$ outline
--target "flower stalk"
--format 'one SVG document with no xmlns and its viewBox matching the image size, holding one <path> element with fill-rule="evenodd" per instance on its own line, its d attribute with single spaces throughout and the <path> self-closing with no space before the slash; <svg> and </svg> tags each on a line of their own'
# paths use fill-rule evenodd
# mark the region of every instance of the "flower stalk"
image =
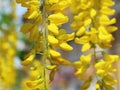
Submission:
<svg viewBox="0 0 120 90">
<path fill-rule="evenodd" d="M 47 12 L 45 8 L 45 0 L 43 0 L 43 21 L 44 19 L 43 24 L 43 33 L 44 43 L 43 56 L 43 65 L 44 71 L 43 75 L 44 81 L 44 90 L 48 90 L 47 87 L 46 78 L 47 80 L 46 75 L 46 62 L 48 54 L 48 27 L 47 29 L 48 23 L 47 24 L 48 21 L 47 16 L 48 18 Z"/>
</svg>

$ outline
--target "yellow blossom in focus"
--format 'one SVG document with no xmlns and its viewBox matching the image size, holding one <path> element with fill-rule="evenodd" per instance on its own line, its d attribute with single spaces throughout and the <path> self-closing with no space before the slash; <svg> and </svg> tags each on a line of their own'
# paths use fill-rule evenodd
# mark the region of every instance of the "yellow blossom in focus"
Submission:
<svg viewBox="0 0 120 90">
<path fill-rule="evenodd" d="M 62 49 L 62 50 L 69 51 L 73 49 L 67 42 L 68 42 L 74 39 L 74 33 L 68 34 L 67 34 L 65 30 L 61 29 L 60 31 L 59 29 L 59 33 L 60 34 L 56 35 L 56 37 L 52 35 L 48 35 L 48 42 L 55 47 L 58 47 Z"/>
<path fill-rule="evenodd" d="M 116 55 L 109 55 L 105 53 L 102 55 L 104 56 L 104 60 L 100 60 L 99 62 L 95 64 L 95 67 L 97 71 L 96 73 L 102 77 L 103 77 L 112 72 L 115 72 L 116 70 L 113 66 L 112 64 L 118 60 L 118 56 Z"/>
<path fill-rule="evenodd" d="M 49 15 L 48 20 L 49 18 L 50 22 L 55 24 L 56 25 L 60 25 L 64 23 L 68 22 L 68 17 L 64 15 L 61 13 L 54 13 L 56 14 Z"/>
<path fill-rule="evenodd" d="M 89 66 L 91 61 L 92 55 L 93 54 L 89 54 L 85 56 L 83 54 L 80 58 L 80 61 L 73 62 L 75 63 L 73 64 L 76 69 L 77 67 L 77 71 L 75 72 L 75 76 L 76 74 L 80 79 L 84 73 L 85 73 Z"/>
</svg>

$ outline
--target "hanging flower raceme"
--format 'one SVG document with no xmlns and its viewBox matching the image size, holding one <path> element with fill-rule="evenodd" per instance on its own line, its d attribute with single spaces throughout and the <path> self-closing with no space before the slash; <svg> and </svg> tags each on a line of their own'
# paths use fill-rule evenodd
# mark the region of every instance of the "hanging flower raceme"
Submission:
<svg viewBox="0 0 120 90">
<path fill-rule="evenodd" d="M 29 40 L 32 41 L 37 41 L 38 40 L 40 35 L 39 36 L 40 32 L 39 27 L 42 21 L 42 17 L 40 9 L 41 4 L 39 0 L 16 0 L 16 2 L 21 4 L 22 6 L 27 8 L 27 12 L 23 15 L 25 17 L 23 18 L 27 20 L 26 21 L 21 28 L 21 32 L 23 32 L 25 34 L 29 33 L 30 35 L 29 36 Z"/>
<path fill-rule="evenodd" d="M 73 40 L 74 38 L 74 33 L 68 34 L 67 34 L 66 30 L 62 29 L 61 26 L 69 21 L 68 16 L 66 16 L 66 14 L 64 12 L 66 8 L 68 8 L 71 2 L 71 0 L 46 0 L 46 9 L 48 13 L 51 13 L 49 14 L 48 15 L 48 22 L 49 20 L 48 26 L 49 35 L 48 33 L 49 52 L 51 54 L 48 56 L 48 60 L 49 59 L 51 63 L 51 67 L 56 66 L 55 68 L 51 68 L 50 78 L 54 79 L 53 78 L 55 73 L 58 69 L 58 66 L 61 65 L 70 65 L 70 61 L 69 61 L 61 56 L 61 54 L 57 51 L 55 50 L 59 50 L 61 49 L 66 51 L 70 51 L 73 50 L 72 46 L 69 45 L 68 42 Z"/>
<path fill-rule="evenodd" d="M 0 39 L 1 44 L 0 51 L 0 74 L 1 72 L 0 77 L 0 87 L 3 88 L 7 88 L 9 89 L 13 87 L 13 86 L 16 82 L 16 70 L 14 64 L 14 58 L 16 54 L 16 46 L 17 36 L 15 32 L 11 31 L 12 32 L 8 34 L 4 33 L 3 34 L 2 38 L 1 36 Z M 8 76 L 9 74 L 9 78 Z"/>
<path fill-rule="evenodd" d="M 43 67 L 44 67 L 40 61 L 35 59 L 34 60 L 32 63 L 31 67 L 24 70 L 28 72 L 27 73 L 28 77 L 23 79 L 21 87 L 22 87 L 22 90 L 33 90 L 40 89 L 44 89 L 44 80 L 43 76 L 44 78 L 43 71 L 44 70 Z M 48 79 L 46 79 L 46 82 L 48 82 Z"/>
<path fill-rule="evenodd" d="M 114 38 L 111 33 L 117 30 L 117 27 L 113 26 L 112 24 L 116 23 L 116 22 L 115 18 L 109 18 L 110 15 L 114 15 L 115 14 L 115 10 L 110 8 L 112 6 L 116 4 L 111 0 L 78 0 L 72 0 L 71 9 L 72 13 L 76 15 L 73 17 L 73 21 L 71 25 L 71 28 L 76 31 L 75 43 L 80 44 L 82 44 L 82 48 L 81 51 L 84 52 L 89 50 L 93 48 L 94 49 L 93 56 L 92 56 L 94 60 L 89 61 L 87 64 L 90 65 L 90 63 L 96 63 L 93 68 L 94 72 L 96 72 L 96 76 L 100 77 L 99 78 L 97 84 L 96 82 L 96 86 L 97 90 L 100 90 L 104 88 L 107 90 L 112 89 L 112 87 L 116 82 L 116 81 L 111 74 L 112 73 L 116 71 L 115 68 L 113 68 L 112 64 L 118 60 L 118 56 L 117 55 L 113 55 L 103 54 L 103 60 L 101 57 L 100 61 L 96 53 L 97 49 L 97 47 L 103 49 L 104 51 L 104 49 L 112 47 L 111 43 L 114 39 Z M 75 68 L 77 68 L 77 70 L 75 74 L 79 77 L 77 78 L 81 78 L 81 75 L 86 71 L 86 67 L 84 67 L 81 65 L 82 61 L 82 59 L 80 62 L 78 61 L 74 63 Z M 83 90 L 88 88 L 90 84 L 85 87 L 82 88 Z M 111 77 L 111 79 L 109 80 L 107 79 Z M 76 67 L 76 65 L 78 66 L 80 67 Z M 83 57 L 82 55 L 81 58 Z M 88 80 L 90 83 L 89 79 Z M 102 80 L 103 82 L 101 82 Z M 85 60 L 84 61 L 85 63 Z M 104 83 L 104 86 L 103 84 Z"/>
<path fill-rule="evenodd" d="M 29 37 L 30 41 L 34 42 L 35 44 L 31 51 L 29 53 L 24 59 L 21 63 L 21 64 L 25 66 L 29 66 L 33 64 L 34 60 L 35 58 L 36 60 L 36 54 L 42 55 L 43 57 L 43 65 L 44 69 L 43 73 L 45 74 L 46 70 L 46 69 L 51 70 L 50 75 L 50 80 L 52 81 L 54 77 L 55 73 L 59 68 L 59 65 L 70 65 L 71 63 L 67 59 L 63 58 L 61 54 L 57 51 L 61 49 L 67 51 L 73 50 L 72 46 L 69 45 L 68 42 L 74 39 L 74 33 L 68 34 L 67 34 L 66 30 L 62 29 L 61 30 L 62 25 L 68 22 L 69 20 L 66 14 L 65 13 L 64 14 L 66 7 L 67 9 L 71 2 L 71 0 L 65 0 L 67 1 L 61 0 L 15 0 L 18 2 L 16 3 L 21 3 L 22 6 L 27 8 L 28 9 L 26 13 L 23 15 L 26 20 L 27 18 L 27 20 L 23 25 L 21 28 L 21 32 L 25 33 L 23 34 L 28 34 L 29 32 Z M 26 83 L 28 87 L 29 86 L 34 86 L 38 85 L 39 80 L 34 80 L 32 85 L 32 82 Z M 50 63 L 50 65 L 45 64 L 47 59 Z M 43 80 L 45 86 L 45 77 L 46 75 L 44 75 Z M 43 87 L 46 88 L 46 86 Z M 39 29 L 40 28 L 42 29 Z"/>
<path fill-rule="evenodd" d="M 103 54 L 104 58 L 103 59 L 105 60 L 98 60 L 100 61 L 95 64 L 96 73 L 98 76 L 98 82 L 100 83 L 96 83 L 99 85 L 99 90 L 100 88 L 100 87 L 104 87 L 106 90 L 110 89 L 114 89 L 112 86 L 116 84 L 117 82 L 111 74 L 112 73 L 116 72 L 116 70 L 113 66 L 113 63 L 117 61 L 119 57 L 116 55 L 111 55 L 104 53 Z"/>
<path fill-rule="evenodd" d="M 91 60 L 92 58 L 92 54 L 89 54 L 85 56 L 81 55 L 83 56 L 81 56 L 79 61 L 74 62 L 74 67 L 78 69 L 77 70 L 75 74 L 77 76 L 81 79 L 82 79 L 83 74 L 86 72 L 90 65 Z"/>
<path fill-rule="evenodd" d="M 25 23 L 23 24 L 20 31 L 25 34 L 28 34 L 29 32 L 29 41 L 34 42 L 35 44 L 34 46 L 29 53 L 30 54 L 27 54 L 24 60 L 23 60 L 21 64 L 26 66 L 32 63 L 35 58 L 36 54 L 36 53 L 40 53 L 42 51 L 43 45 L 43 39 L 42 32 L 39 28 L 40 25 L 42 21 L 42 17 L 40 9 L 41 4 L 39 0 L 16 0 L 16 2 L 22 4 L 20 5 L 27 8 L 27 12 L 23 15 L 24 17 L 24 19 L 26 19 Z"/>
</svg>

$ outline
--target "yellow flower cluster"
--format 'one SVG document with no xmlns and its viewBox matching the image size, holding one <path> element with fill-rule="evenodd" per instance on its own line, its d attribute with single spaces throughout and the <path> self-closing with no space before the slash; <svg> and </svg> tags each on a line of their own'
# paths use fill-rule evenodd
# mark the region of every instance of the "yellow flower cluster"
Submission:
<svg viewBox="0 0 120 90">
<path fill-rule="evenodd" d="M 71 2 L 71 0 L 46 0 L 46 9 L 48 13 L 51 13 L 49 14 L 48 15 L 48 22 L 49 20 L 48 28 L 48 32 L 49 30 L 48 36 L 49 50 L 48 50 L 50 54 L 48 57 L 49 61 L 50 59 L 51 65 L 52 66 L 47 66 L 47 69 L 52 70 L 50 74 L 50 79 L 52 80 L 56 71 L 58 70 L 58 66 L 61 65 L 70 65 L 70 62 L 61 56 L 61 54 L 57 51 L 55 50 L 63 49 L 61 50 L 69 51 L 73 49 L 68 43 L 70 41 L 74 39 L 74 33 L 68 34 L 67 34 L 66 30 L 62 29 L 61 26 L 69 21 L 68 17 L 65 14 L 65 9 L 68 8 Z"/>
<path fill-rule="evenodd" d="M 28 9 L 28 11 L 24 14 L 24 18 L 31 19 L 35 19 L 39 18 L 40 14 L 40 9 L 39 11 L 40 7 L 40 2 L 37 0 L 16 0 L 17 3 L 22 3 L 20 4 L 24 7 L 27 7 Z"/>
<path fill-rule="evenodd" d="M 32 65 L 29 69 L 28 67 L 24 69 L 25 71 L 26 73 L 27 71 L 28 77 L 23 79 L 22 84 L 21 88 L 22 86 L 22 90 L 44 90 L 44 85 L 43 81 L 44 83 L 43 74 L 43 66 L 40 62 L 39 60 L 34 60 L 32 63 Z M 47 81 L 48 83 L 48 80 Z"/>
<path fill-rule="evenodd" d="M 68 21 L 68 17 L 65 15 L 64 10 L 69 6 L 70 2 L 70 0 L 65 0 L 67 1 L 62 0 L 52 1 L 53 0 L 48 0 L 47 2 L 46 0 L 46 4 L 48 11 L 49 12 L 53 12 L 52 14 L 48 15 L 49 24 L 48 27 L 49 33 L 48 37 L 48 41 L 50 44 L 51 49 L 57 49 L 55 48 L 59 49 L 60 47 L 60 49 L 68 51 L 74 49 L 66 42 L 73 40 L 74 38 L 74 33 L 70 34 L 67 34 L 66 30 L 60 28 L 60 29 L 58 28 L 62 26 L 60 25 L 67 23 Z M 60 58 L 60 55 L 57 56 L 53 56 L 54 54 L 55 53 L 50 51 L 52 57 L 57 57 L 59 56 Z M 49 6 L 51 7 L 48 7 Z"/>
<path fill-rule="evenodd" d="M 92 54 L 89 54 L 85 56 L 83 55 L 81 56 L 79 61 L 74 62 L 74 67 L 78 69 L 75 74 L 77 76 L 81 79 L 83 79 L 81 77 L 86 71 L 90 65 L 90 62 L 92 58 Z"/>
<path fill-rule="evenodd" d="M 96 74 L 99 76 L 100 79 L 101 79 L 101 83 L 99 79 L 98 80 L 99 83 L 97 83 L 97 85 L 101 86 L 99 87 L 98 90 L 100 89 L 100 87 L 102 87 L 102 85 L 106 88 L 106 90 L 108 90 L 111 89 L 114 90 L 114 88 L 112 86 L 115 85 L 117 81 L 114 79 L 114 77 L 111 75 L 111 73 L 116 72 L 116 69 L 112 66 L 114 62 L 116 62 L 118 60 L 119 57 L 117 55 L 109 55 L 109 54 L 103 53 L 103 59 L 100 60 L 100 59 L 98 63 L 95 64 Z M 101 84 L 102 83 L 102 85 Z"/>
<path fill-rule="evenodd" d="M 36 0 L 15 0 L 18 2 L 16 3 L 21 3 L 22 6 L 28 8 L 28 11 L 24 14 L 24 18 L 28 19 L 27 20 L 23 25 L 21 29 L 21 33 L 22 32 L 25 34 L 29 33 L 29 40 L 35 42 L 35 44 L 31 51 L 30 52 L 21 63 L 23 65 L 27 66 L 31 65 L 36 57 L 36 53 L 37 54 L 43 55 L 43 62 L 45 69 L 51 70 L 50 76 L 50 80 L 53 80 L 55 72 L 58 70 L 60 64 L 61 65 L 70 65 L 70 61 L 69 61 L 61 56 L 61 55 L 57 50 L 61 49 L 67 51 L 69 51 L 73 49 L 72 46 L 69 45 L 68 42 L 74 39 L 74 33 L 68 34 L 67 34 L 66 30 L 65 30 L 61 28 L 63 24 L 67 23 L 69 20 L 67 16 L 65 14 L 65 9 L 68 8 L 71 2 L 71 0 L 65 0 L 67 1 L 61 0 L 40 0 L 42 1 Z M 46 65 L 46 60 L 48 59 L 50 63 L 50 65 Z M 40 29 L 41 28 L 43 29 Z"/>
<path fill-rule="evenodd" d="M 8 89 L 12 88 L 16 81 L 16 70 L 14 64 L 14 57 L 16 53 L 16 41 L 17 37 L 16 39 L 16 33 L 14 32 L 12 32 L 6 35 L 7 34 L 3 34 L 2 38 L 1 36 L 0 38 L 0 46 L 1 44 L 0 49 L 0 85 L 3 85 L 1 86 L 0 87 L 3 88 L 10 88 Z"/>
<path fill-rule="evenodd" d="M 90 67 L 92 62 L 94 65 L 94 69 L 96 73 L 96 76 L 98 76 L 99 88 L 99 89 L 97 88 L 97 90 L 102 90 L 104 88 L 107 90 L 112 90 L 113 87 L 112 87 L 115 83 L 116 81 L 111 74 L 111 73 L 116 71 L 115 67 L 114 69 L 112 65 L 112 64 L 118 60 L 118 56 L 117 55 L 113 55 L 103 54 L 103 60 L 101 57 L 100 61 L 97 55 L 96 57 L 96 51 L 97 47 L 104 49 L 109 48 L 112 46 L 111 43 L 114 39 L 113 35 L 112 37 L 112 32 L 116 31 L 117 29 L 118 28 L 111 24 L 117 23 L 116 22 L 115 18 L 110 19 L 109 16 L 114 14 L 115 12 L 115 10 L 110 8 L 112 6 L 116 4 L 111 0 L 72 0 L 71 8 L 71 12 L 76 16 L 73 17 L 73 21 L 71 25 L 72 29 L 75 30 L 76 34 L 75 41 L 77 44 L 82 44 L 82 48 L 81 51 L 84 52 L 89 50 L 93 48 L 94 50 L 94 52 L 91 58 L 93 57 L 94 60 L 90 59 L 90 57 L 88 58 L 89 54 L 85 59 L 82 58 L 86 56 L 81 56 L 80 61 L 76 61 L 74 64 L 75 68 L 77 68 L 77 70 L 75 74 L 80 78 L 82 78 L 82 77 L 85 73 Z M 89 85 L 84 88 L 85 89 L 86 89 L 90 86 Z M 96 85 L 98 88 L 98 83 L 96 83 Z"/>
<path fill-rule="evenodd" d="M 55 72 L 59 69 L 59 65 L 69 65 L 72 63 L 71 62 L 64 58 L 62 56 L 60 52 L 57 51 L 62 50 L 69 51 L 74 50 L 72 46 L 67 43 L 70 41 L 75 40 L 75 43 L 80 44 L 82 44 L 82 49 L 80 51 L 85 52 L 93 48 L 94 49 L 94 53 L 86 55 L 81 56 L 79 61 L 74 62 L 74 67 L 78 70 L 74 73 L 81 79 L 82 79 L 82 77 L 89 69 L 93 64 L 94 73 L 97 78 L 98 77 L 96 84 L 96 86 L 97 90 L 100 90 L 104 88 L 108 90 L 108 89 L 112 89 L 112 85 L 114 85 L 116 81 L 112 76 L 111 73 L 117 71 L 113 68 L 112 64 L 116 61 L 117 61 L 118 57 L 117 55 L 109 55 L 104 53 L 103 55 L 103 59 L 99 59 L 97 56 L 96 48 L 98 47 L 104 49 L 109 48 L 111 47 L 111 43 L 114 39 L 113 35 L 112 37 L 112 32 L 116 31 L 117 29 L 118 28 L 111 24 L 113 24 L 116 22 L 115 18 L 110 19 L 109 16 L 114 14 L 116 10 L 109 8 L 115 4 L 112 0 L 16 0 L 18 4 L 20 2 L 22 6 L 27 8 L 29 10 L 24 14 L 24 18 L 28 20 L 24 23 L 20 31 L 27 35 L 29 32 L 29 40 L 35 42 L 34 46 L 28 55 L 27 54 L 24 61 L 22 61 L 22 65 L 28 66 L 32 64 L 36 58 L 36 54 L 43 55 L 43 71 L 44 75 L 43 76 L 44 86 L 45 90 L 46 90 L 45 81 L 45 76 L 46 69 L 51 70 L 50 75 L 50 80 L 53 80 Z M 73 22 L 71 23 L 71 27 L 74 31 L 73 33 L 69 34 L 68 34 L 66 30 L 62 28 L 62 25 L 68 22 L 69 20 L 65 10 L 68 9 L 69 6 L 71 11 L 74 15 L 73 18 Z M 28 87 L 34 87 L 38 86 L 38 84 L 42 82 L 42 79 L 37 80 L 35 78 L 34 80 L 27 83 L 26 83 Z M 88 83 L 83 85 L 82 90 L 86 90 L 89 86 L 91 81 L 91 77 L 94 76 L 94 75 L 90 75 L 85 82 L 89 82 Z M 47 59 L 48 60 L 50 64 L 48 66 L 46 63 Z M 104 70 L 102 69 L 105 68 Z"/>
<path fill-rule="evenodd" d="M 26 20 L 26 21 L 21 28 L 21 32 L 23 32 L 25 34 L 29 33 L 30 35 L 29 36 L 29 40 L 32 41 L 36 41 L 40 40 L 39 25 L 41 24 L 42 18 L 41 12 L 40 9 L 40 4 L 41 6 L 40 1 L 36 0 L 16 0 L 17 3 L 21 3 L 22 6 L 27 8 L 28 9 L 26 13 L 23 15 Z"/>
<path fill-rule="evenodd" d="M 110 48 L 111 46 L 111 41 L 114 40 L 114 39 L 111 33 L 115 31 L 116 29 L 117 31 L 117 27 L 113 26 L 112 23 L 113 25 L 116 21 L 115 18 L 109 19 L 109 16 L 114 14 L 115 12 L 115 10 L 109 8 L 109 7 L 114 5 L 114 1 L 113 3 L 112 0 L 107 0 L 109 1 L 103 0 L 97 0 L 99 1 L 93 0 L 83 0 L 85 1 L 81 0 L 79 1 L 75 0 L 74 2 L 73 0 L 73 7 L 72 5 L 71 10 L 77 10 L 72 12 L 76 14 L 74 17 L 74 20 L 72 24 L 71 23 L 71 27 L 75 30 L 76 30 L 76 35 L 77 37 L 75 38 L 75 42 L 79 44 L 80 44 L 84 45 L 82 46 L 82 50 L 83 52 L 88 50 L 94 46 L 94 45 L 98 45 L 102 48 Z M 77 5 L 78 10 L 74 9 L 76 8 Z"/>
</svg>

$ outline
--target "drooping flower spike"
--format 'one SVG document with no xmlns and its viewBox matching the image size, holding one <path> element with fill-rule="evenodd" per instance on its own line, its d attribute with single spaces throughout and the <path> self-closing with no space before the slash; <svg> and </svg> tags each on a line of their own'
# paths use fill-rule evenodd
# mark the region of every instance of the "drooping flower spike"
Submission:
<svg viewBox="0 0 120 90">
<path fill-rule="evenodd" d="M 43 74 L 44 72 L 43 78 L 44 86 L 46 78 L 45 80 L 46 74 L 45 76 L 46 69 L 51 70 L 50 75 L 50 80 L 52 81 L 54 78 L 55 72 L 60 69 L 59 68 L 60 65 L 70 65 L 71 63 L 71 62 L 64 58 L 63 59 L 62 55 L 57 51 L 61 49 L 67 51 L 73 50 L 72 46 L 68 44 L 68 42 L 74 39 L 74 33 L 68 34 L 67 34 L 66 30 L 65 30 L 61 28 L 63 24 L 67 23 L 69 21 L 68 16 L 64 13 L 66 8 L 68 8 L 71 2 L 71 0 L 65 0 L 67 1 L 61 0 L 16 0 L 18 4 L 19 2 L 21 5 L 22 6 L 27 8 L 27 11 L 23 16 L 26 20 L 22 27 L 20 31 L 24 33 L 25 34 L 29 34 L 29 40 L 34 43 L 35 43 L 32 49 L 29 53 L 21 63 L 21 64 L 25 66 L 29 66 L 32 65 L 36 57 L 36 54 L 42 55 L 43 57 L 42 64 L 43 62 L 43 70 L 44 68 Z M 30 86 L 32 86 L 32 82 L 30 83 L 26 84 Z M 50 65 L 45 63 L 48 61 L 47 60 L 50 62 Z M 36 85 L 38 84 L 34 84 L 33 86 Z M 43 87 L 46 89 L 46 86 Z"/>
<path fill-rule="evenodd" d="M 69 51 L 74 50 L 72 46 L 68 44 L 68 42 L 73 40 L 78 44 L 82 44 L 82 49 L 80 51 L 85 52 L 91 49 L 94 49 L 94 52 L 90 54 L 80 56 L 80 61 L 77 61 L 73 63 L 73 65 L 77 70 L 75 73 L 76 76 L 81 79 L 88 71 L 92 69 L 94 73 L 90 75 L 89 76 L 83 85 L 81 89 L 85 90 L 89 87 L 91 82 L 92 82 L 92 77 L 97 77 L 96 84 L 96 89 L 98 90 L 102 90 L 103 88 L 107 89 L 105 90 L 112 89 L 112 84 L 113 86 L 116 82 L 111 74 L 111 73 L 116 71 L 112 66 L 112 65 L 118 58 L 118 56 L 114 55 L 109 55 L 105 53 L 101 52 L 102 57 L 98 59 L 97 52 L 96 53 L 97 47 L 98 47 L 104 50 L 104 49 L 112 47 L 111 43 L 114 39 L 113 35 L 112 37 L 112 32 L 116 31 L 117 29 L 118 28 L 111 24 L 113 24 L 116 22 L 115 18 L 109 18 L 110 15 L 114 15 L 115 11 L 115 10 L 110 8 L 112 5 L 113 7 L 115 3 L 111 0 L 16 0 L 19 4 L 20 2 L 22 6 L 27 8 L 29 10 L 24 14 L 24 18 L 26 18 L 27 19 L 23 26 L 22 26 L 21 30 L 24 34 L 28 34 L 29 32 L 29 37 L 30 41 L 35 42 L 34 46 L 31 51 L 35 51 L 30 53 L 21 64 L 26 65 L 31 65 L 36 57 L 36 53 L 37 54 L 43 55 L 43 61 L 42 59 L 44 72 L 43 78 L 44 86 L 45 90 L 46 90 L 46 78 L 45 80 L 46 74 L 46 69 L 51 70 L 50 75 L 50 80 L 53 80 L 56 71 L 59 70 L 59 66 L 62 65 L 69 65 L 72 63 L 71 62 L 64 58 L 62 56 L 58 51 L 61 50 Z M 73 14 L 73 22 L 71 23 L 71 27 L 74 31 L 70 34 L 66 33 L 68 32 L 62 28 L 62 25 L 68 22 L 70 18 L 66 15 L 66 9 L 68 9 L 68 6 Z M 36 86 L 38 85 L 38 81 L 34 80 L 32 83 L 31 81 L 26 85 L 31 86 Z M 48 60 L 50 64 L 45 63 Z M 102 70 L 104 66 L 107 69 Z M 110 81 L 111 83 L 107 82 Z"/>
<path fill-rule="evenodd" d="M 111 0 L 72 0 L 71 8 L 71 12 L 74 14 L 73 21 L 71 24 L 71 28 L 76 31 L 75 43 L 83 45 L 82 46 L 81 52 L 85 52 L 92 49 L 93 51 L 93 53 L 91 57 L 92 59 L 88 62 L 86 62 L 87 57 L 84 61 L 85 62 L 84 67 L 81 65 L 83 61 L 83 59 L 82 59 L 79 61 L 74 62 L 74 66 L 77 70 L 74 74 L 78 76 L 78 78 L 82 79 L 83 76 L 92 65 L 94 65 L 95 66 L 91 68 L 89 72 L 94 71 L 94 73 L 93 74 L 89 76 L 89 78 L 93 77 L 93 78 L 97 77 L 96 80 L 96 90 L 104 90 L 102 89 L 109 90 L 113 90 L 113 85 L 115 85 L 116 81 L 111 74 L 117 70 L 112 66 L 114 62 L 115 62 L 118 60 L 118 56 L 116 55 L 110 55 L 105 53 L 103 54 L 104 49 L 108 49 L 108 48 L 112 47 L 111 43 L 114 39 L 112 33 L 117 30 L 117 27 L 112 24 L 115 24 L 117 19 L 108 17 L 115 14 L 115 10 L 110 7 L 115 5 L 115 2 Z M 93 81 L 88 79 L 89 85 L 88 83 L 85 87 L 83 84 L 82 90 L 86 90 L 90 85 L 90 80 L 91 82 Z M 100 48 L 102 49 L 101 53 L 102 57 L 97 56 L 97 49 Z M 81 58 L 83 57 L 82 55 Z M 85 81 L 86 83 L 86 80 Z"/>
</svg>

